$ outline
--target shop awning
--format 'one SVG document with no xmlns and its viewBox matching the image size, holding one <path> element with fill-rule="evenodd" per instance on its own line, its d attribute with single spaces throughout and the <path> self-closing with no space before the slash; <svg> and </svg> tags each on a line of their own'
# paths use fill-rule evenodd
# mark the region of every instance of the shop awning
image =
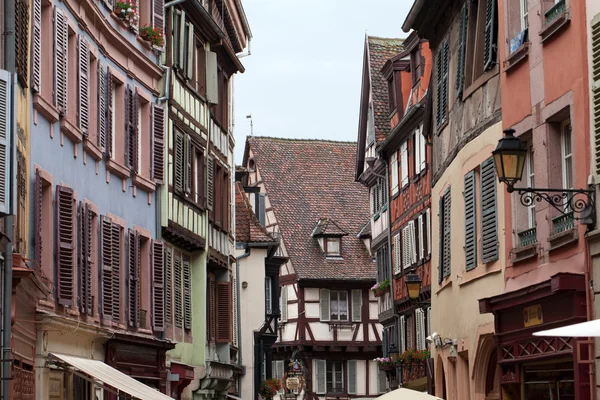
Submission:
<svg viewBox="0 0 600 400">
<path fill-rule="evenodd" d="M 561 327 L 543 331 L 533 333 L 533 336 L 574 337 L 600 337 L 600 319 L 585 322 Z"/>
<path fill-rule="evenodd" d="M 49 359 L 66 364 L 82 373 L 89 375 L 93 380 L 103 385 L 108 385 L 116 390 L 127 394 L 137 399 L 144 400 L 172 400 L 172 398 L 136 380 L 99 360 L 93 360 L 72 356 L 55 353 L 49 353 Z"/>
<path fill-rule="evenodd" d="M 234 400 L 243 400 L 239 397 L 235 396 L 231 394 L 227 394 L 227 397 Z"/>
</svg>

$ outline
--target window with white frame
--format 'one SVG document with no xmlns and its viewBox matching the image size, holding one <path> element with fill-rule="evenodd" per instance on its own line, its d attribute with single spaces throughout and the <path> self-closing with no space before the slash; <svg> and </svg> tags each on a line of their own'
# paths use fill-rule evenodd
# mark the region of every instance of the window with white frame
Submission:
<svg viewBox="0 0 600 400">
<path fill-rule="evenodd" d="M 344 361 L 333 361 L 327 360 L 326 365 L 327 393 L 345 393 L 344 382 Z"/>
<path fill-rule="evenodd" d="M 390 162 L 391 174 L 391 196 L 395 195 L 398 191 L 398 184 L 399 186 L 398 177 L 398 152 L 396 151 L 392 154 Z"/>
<path fill-rule="evenodd" d="M 326 237 L 325 239 L 325 243 L 326 247 L 325 248 L 326 256 L 331 257 L 337 257 L 341 256 L 341 238 L 339 237 Z"/>
<path fill-rule="evenodd" d="M 408 153 L 408 148 L 407 141 L 406 141 L 404 142 L 403 142 L 400 149 L 401 157 L 401 185 L 402 187 L 406 186 L 409 182 Z"/>
<path fill-rule="evenodd" d="M 425 169 L 426 161 L 426 147 L 425 138 L 422 133 L 422 128 L 420 125 L 416 130 L 414 134 L 414 153 L 415 171 L 415 175 L 419 174 L 419 173 Z"/>
<path fill-rule="evenodd" d="M 330 321 L 348 321 L 348 291 L 342 291 L 330 290 Z"/>
<path fill-rule="evenodd" d="M 571 131 L 572 129 L 570 119 L 561 124 L 561 149 L 562 179 L 563 187 L 567 189 L 573 189 L 573 167 L 572 152 Z M 569 204 L 565 204 L 565 210 L 570 210 Z"/>
<path fill-rule="evenodd" d="M 266 314 L 272 314 L 272 294 L 273 290 L 272 285 L 272 278 L 270 277 L 265 277 L 265 310 Z"/>
<path fill-rule="evenodd" d="M 521 30 L 524 30 L 528 28 L 528 0 L 520 0 L 520 6 L 521 26 Z"/>
<path fill-rule="evenodd" d="M 535 187 L 535 180 L 534 157 L 534 151 L 533 146 L 530 146 L 527 152 L 526 157 L 526 169 L 527 187 Z M 530 229 L 536 226 L 535 213 L 535 202 L 531 202 L 530 206 L 527 206 L 528 216 L 528 228 Z"/>
<path fill-rule="evenodd" d="M 415 221 L 411 221 L 402 229 L 402 243 L 403 265 L 404 269 L 408 268 L 415 264 L 417 260 L 417 255 L 415 229 Z"/>
</svg>

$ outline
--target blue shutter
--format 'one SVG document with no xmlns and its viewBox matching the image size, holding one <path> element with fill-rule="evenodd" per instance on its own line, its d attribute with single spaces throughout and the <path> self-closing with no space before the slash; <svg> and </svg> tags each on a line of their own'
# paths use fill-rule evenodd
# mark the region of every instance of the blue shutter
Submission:
<svg viewBox="0 0 600 400">
<path fill-rule="evenodd" d="M 450 275 L 451 269 L 451 264 L 450 266 L 451 258 L 451 242 L 451 196 L 450 187 L 448 187 L 444 195 L 444 200 L 443 237 L 443 276 L 444 278 Z"/>
<path fill-rule="evenodd" d="M 494 67 L 496 59 L 497 49 L 496 50 L 497 42 L 496 11 L 496 0 L 486 0 L 486 7 L 485 31 L 484 42 L 484 70 L 488 70 Z"/>
<path fill-rule="evenodd" d="M 464 192 L 465 214 L 465 263 L 467 271 L 473 269 L 477 266 L 477 240 L 476 217 L 475 175 L 475 171 L 473 170 L 464 176 Z"/>
<path fill-rule="evenodd" d="M 493 159 L 490 157 L 481 164 L 480 184 L 481 194 L 481 245 L 482 263 L 488 263 L 499 259 L 498 242 L 498 237 L 496 205 L 497 201 L 496 196 L 496 179 L 494 163 Z"/>
<path fill-rule="evenodd" d="M 468 20 L 468 9 L 466 3 L 461 11 L 462 17 L 460 32 L 459 51 L 457 65 L 456 88 L 456 94 L 457 98 L 461 97 L 463 93 L 464 83 L 464 71 L 465 67 L 466 47 L 466 40 Z"/>
</svg>

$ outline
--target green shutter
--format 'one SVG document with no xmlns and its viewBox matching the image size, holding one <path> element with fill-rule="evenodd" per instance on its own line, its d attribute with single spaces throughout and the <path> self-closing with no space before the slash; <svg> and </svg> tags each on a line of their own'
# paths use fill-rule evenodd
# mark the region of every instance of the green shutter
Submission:
<svg viewBox="0 0 600 400">
<path fill-rule="evenodd" d="M 439 228 L 439 245 L 440 243 L 439 252 L 438 277 L 438 281 L 440 284 L 443 280 L 444 249 L 444 222 L 443 224 L 444 218 L 444 196 L 441 196 L 439 200 L 439 210 L 438 214 Z"/>
<path fill-rule="evenodd" d="M 496 1 L 496 0 L 486 0 L 485 36 L 484 39 L 484 70 L 486 71 L 491 69 L 495 65 L 497 50 L 496 48 L 497 44 Z"/>
<path fill-rule="evenodd" d="M 444 209 L 443 228 L 444 232 L 443 249 L 444 256 L 443 257 L 443 278 L 450 276 L 451 268 L 451 246 L 451 196 L 450 187 L 448 187 L 444 195 Z"/>
<path fill-rule="evenodd" d="M 441 44 L 436 56 L 437 95 L 436 116 L 436 125 L 438 128 L 445 123 L 447 118 L 448 98 L 448 85 L 449 63 L 449 40 L 447 39 Z"/>
<path fill-rule="evenodd" d="M 592 79 L 591 83 L 592 87 L 592 107 L 593 123 L 592 128 L 594 140 L 595 162 L 596 174 L 600 176 L 600 12 L 592 19 L 591 30 L 592 58 Z"/>
<path fill-rule="evenodd" d="M 436 86 L 437 84 L 436 93 L 436 127 L 441 126 L 443 122 L 442 119 L 443 116 L 441 111 L 442 109 L 442 96 L 443 88 L 442 90 L 443 80 L 443 43 L 438 50 L 436 54 Z"/>
<path fill-rule="evenodd" d="M 481 164 L 480 184 L 481 194 L 481 248 L 482 262 L 486 263 L 494 261 L 499 258 L 498 245 L 498 235 L 496 205 L 497 201 L 496 196 L 496 178 L 493 158 L 490 157 Z"/>
<path fill-rule="evenodd" d="M 473 170 L 464 176 L 464 192 L 465 214 L 465 263 L 467 271 L 473 269 L 477 266 L 477 240 L 476 217 L 475 175 L 475 171 Z"/>
<path fill-rule="evenodd" d="M 461 11 L 462 15 L 462 18 L 460 30 L 460 34 L 459 51 L 457 63 L 456 88 L 456 94 L 457 98 L 462 97 L 464 85 L 464 71 L 465 67 L 466 47 L 466 39 L 468 19 L 468 9 L 466 3 Z"/>
</svg>

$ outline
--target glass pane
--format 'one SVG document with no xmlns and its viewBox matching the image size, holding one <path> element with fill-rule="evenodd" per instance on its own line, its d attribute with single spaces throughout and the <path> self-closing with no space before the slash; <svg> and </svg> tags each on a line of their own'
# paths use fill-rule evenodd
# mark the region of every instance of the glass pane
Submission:
<svg viewBox="0 0 600 400">
<path fill-rule="evenodd" d="M 338 292 L 339 294 L 339 300 L 338 304 L 339 308 L 339 320 L 348 320 L 348 307 L 347 292 L 343 291 L 342 292 Z"/>
<path fill-rule="evenodd" d="M 331 320 L 333 321 L 338 320 L 338 313 L 339 315 L 337 292 L 335 291 L 331 291 L 330 294 L 330 304 Z"/>
<path fill-rule="evenodd" d="M 327 241 L 327 250 L 328 254 L 333 255 L 339 255 L 340 253 L 340 239 L 338 238 L 328 238 Z"/>
</svg>

